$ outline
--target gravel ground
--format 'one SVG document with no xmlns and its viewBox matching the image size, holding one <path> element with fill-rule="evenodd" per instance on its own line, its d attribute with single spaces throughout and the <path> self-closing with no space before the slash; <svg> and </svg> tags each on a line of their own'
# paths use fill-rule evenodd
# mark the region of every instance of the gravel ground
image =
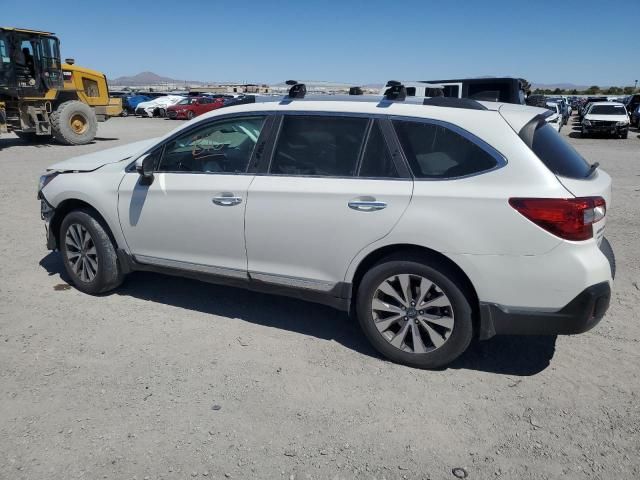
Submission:
<svg viewBox="0 0 640 480">
<path fill-rule="evenodd" d="M 614 177 L 614 204 L 608 215 L 607 234 L 618 257 L 618 271 L 611 307 L 603 322 L 589 333 L 572 337 L 503 337 L 476 344 L 450 368 L 440 371 L 421 371 L 384 362 L 367 344 L 356 325 L 342 313 L 314 304 L 148 273 L 134 273 L 116 293 L 97 298 L 82 294 L 65 283 L 58 254 L 47 252 L 35 193 L 37 177 L 47 165 L 64 158 L 162 134 L 176 126 L 176 122 L 153 119 L 117 118 L 100 125 L 97 142 L 88 146 L 24 145 L 11 134 L 0 139 L 0 272 L 0 479 L 157 479 L 212 478 L 453 479 L 466 473 L 469 479 L 637 478 L 640 474 L 639 346 L 640 334 L 640 133 L 634 128 L 627 139 L 580 139 L 569 125 L 562 132 L 591 161 L 597 161 Z"/>
</svg>

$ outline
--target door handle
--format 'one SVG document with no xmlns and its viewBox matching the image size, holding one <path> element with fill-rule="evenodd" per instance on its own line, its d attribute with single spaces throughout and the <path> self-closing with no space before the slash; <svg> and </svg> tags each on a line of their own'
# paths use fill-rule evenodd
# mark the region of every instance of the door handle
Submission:
<svg viewBox="0 0 640 480">
<path fill-rule="evenodd" d="M 215 204 L 221 206 L 234 206 L 240 204 L 242 201 L 242 197 L 235 196 L 233 193 L 228 192 L 224 192 L 219 195 L 213 198 L 212 201 Z"/>
<path fill-rule="evenodd" d="M 381 210 L 387 207 L 387 203 L 386 202 L 371 200 L 353 200 L 348 203 L 349 208 L 359 211 L 368 212 Z"/>
</svg>

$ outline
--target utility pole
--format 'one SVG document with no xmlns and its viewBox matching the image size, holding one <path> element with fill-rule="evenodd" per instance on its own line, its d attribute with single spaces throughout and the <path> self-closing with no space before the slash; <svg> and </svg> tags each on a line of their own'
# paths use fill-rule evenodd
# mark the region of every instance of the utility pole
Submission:
<svg viewBox="0 0 640 480">
<path fill-rule="evenodd" d="M 638 80 L 636 79 L 635 81 L 634 90 L 637 90 Z"/>
</svg>

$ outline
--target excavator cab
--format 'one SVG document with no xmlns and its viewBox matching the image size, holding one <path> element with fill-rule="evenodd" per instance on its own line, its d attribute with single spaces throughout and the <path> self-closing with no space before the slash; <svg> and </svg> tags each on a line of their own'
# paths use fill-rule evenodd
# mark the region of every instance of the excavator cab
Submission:
<svg viewBox="0 0 640 480">
<path fill-rule="evenodd" d="M 50 89 L 61 89 L 63 85 L 62 69 L 59 44 L 58 38 L 47 32 L 0 28 L 0 93 L 12 97 L 44 97 Z"/>
</svg>

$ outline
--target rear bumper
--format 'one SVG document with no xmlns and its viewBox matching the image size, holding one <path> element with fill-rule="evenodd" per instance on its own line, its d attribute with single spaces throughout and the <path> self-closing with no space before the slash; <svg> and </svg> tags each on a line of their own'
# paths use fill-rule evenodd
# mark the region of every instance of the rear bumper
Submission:
<svg viewBox="0 0 640 480">
<path fill-rule="evenodd" d="M 609 306 L 611 291 L 609 282 L 603 282 L 587 288 L 564 307 L 558 311 L 552 312 L 533 309 L 520 309 L 487 303 L 480 303 L 481 324 L 480 339 L 487 339 L 497 335 L 566 335 L 583 333 L 594 327 L 603 317 Z"/>
</svg>

